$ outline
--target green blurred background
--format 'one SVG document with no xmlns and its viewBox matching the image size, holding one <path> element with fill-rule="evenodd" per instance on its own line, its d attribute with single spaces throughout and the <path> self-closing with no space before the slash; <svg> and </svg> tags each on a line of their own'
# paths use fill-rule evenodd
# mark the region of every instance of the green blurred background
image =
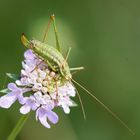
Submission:
<svg viewBox="0 0 140 140">
<path fill-rule="evenodd" d="M 40 123 L 35 121 L 35 114 L 33 113 L 17 138 L 17 140 L 140 140 L 140 113 L 139 109 L 140 103 L 140 88 L 139 84 L 140 80 L 140 28 L 140 0 L 68 0 L 21 0 L 1 0 L 0 3 L 0 84 L 2 89 L 3 82 L 6 72 L 16 73 L 20 73 L 21 66 L 21 62 L 23 59 L 23 53 L 26 49 L 22 45 L 20 41 L 20 36 L 22 32 L 26 33 L 29 38 L 36 38 L 40 40 L 43 38 L 45 28 L 47 24 L 50 14 L 54 13 L 56 16 L 56 20 L 62 47 L 66 51 L 68 47 L 72 47 L 72 51 L 70 55 L 69 62 L 71 67 L 80 66 L 85 66 L 85 70 L 74 75 L 74 78 L 81 83 L 108 106 L 137 133 L 134 136 L 130 133 L 102 107 L 88 96 L 82 90 L 78 88 L 82 98 L 86 111 L 87 119 L 85 122 L 84 120 L 79 106 L 71 109 L 71 115 L 65 115 L 61 110 L 57 110 L 60 118 L 58 125 L 53 125 L 51 129 L 44 128 Z M 9 109 L 0 109 L 0 140 L 6 140 L 7 135 L 10 133 L 20 116 L 18 102 Z M 53 29 L 51 28 L 48 35 L 48 43 L 55 46 Z"/>
</svg>

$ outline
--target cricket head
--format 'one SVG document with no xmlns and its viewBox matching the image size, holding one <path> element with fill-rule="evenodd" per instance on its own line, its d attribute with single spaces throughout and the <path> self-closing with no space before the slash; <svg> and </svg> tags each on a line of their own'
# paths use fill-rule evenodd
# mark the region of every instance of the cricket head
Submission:
<svg viewBox="0 0 140 140">
<path fill-rule="evenodd" d="M 60 70 L 61 74 L 65 77 L 65 79 L 69 81 L 70 80 L 72 79 L 72 75 L 69 68 L 68 63 L 66 61 L 65 66 L 64 64 Z"/>
<path fill-rule="evenodd" d="M 67 74 L 65 77 L 65 79 L 69 81 L 70 80 L 72 79 L 72 75 L 71 74 Z"/>
</svg>

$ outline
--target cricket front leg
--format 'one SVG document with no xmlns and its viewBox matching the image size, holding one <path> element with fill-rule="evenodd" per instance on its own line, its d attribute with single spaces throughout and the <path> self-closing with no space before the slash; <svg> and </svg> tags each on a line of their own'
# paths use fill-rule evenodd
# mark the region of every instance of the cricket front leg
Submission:
<svg viewBox="0 0 140 140">
<path fill-rule="evenodd" d="M 75 68 L 70 68 L 70 71 L 73 71 L 72 74 L 73 75 L 80 71 L 84 69 L 84 67 L 77 67 Z"/>
<path fill-rule="evenodd" d="M 84 67 L 77 67 L 73 68 L 70 68 L 70 71 L 79 71 L 85 69 Z"/>
</svg>

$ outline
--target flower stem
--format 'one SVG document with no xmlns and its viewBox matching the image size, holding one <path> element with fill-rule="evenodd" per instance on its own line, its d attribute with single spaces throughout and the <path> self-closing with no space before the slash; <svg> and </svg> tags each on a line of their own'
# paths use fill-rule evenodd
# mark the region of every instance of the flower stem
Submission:
<svg viewBox="0 0 140 140">
<path fill-rule="evenodd" d="M 18 122 L 12 131 L 7 139 L 8 140 L 15 140 L 16 137 L 22 128 L 28 118 L 30 113 L 26 114 L 28 115 L 22 115 Z"/>
</svg>

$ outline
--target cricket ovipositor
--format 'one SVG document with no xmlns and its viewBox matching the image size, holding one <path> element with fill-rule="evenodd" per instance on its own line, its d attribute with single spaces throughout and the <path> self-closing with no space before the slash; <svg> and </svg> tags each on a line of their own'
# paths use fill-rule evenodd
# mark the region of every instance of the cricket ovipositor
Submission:
<svg viewBox="0 0 140 140">
<path fill-rule="evenodd" d="M 69 67 L 67 60 L 71 49 L 69 49 L 67 53 L 66 58 L 64 58 L 64 56 L 62 54 L 59 42 L 58 35 L 55 22 L 55 16 L 53 15 L 50 16 L 50 21 L 47 27 L 46 32 L 44 36 L 44 38 L 42 42 L 37 40 L 29 40 L 26 38 L 24 34 L 22 34 L 21 39 L 22 42 L 24 46 L 28 47 L 27 48 L 32 50 L 42 61 L 46 62 L 52 71 L 58 72 L 62 78 L 63 77 L 66 81 L 67 80 L 74 83 L 80 87 L 85 91 L 100 104 L 113 116 L 125 127 L 133 134 L 134 134 L 134 132 L 113 112 L 102 102 L 95 96 L 84 87 L 72 78 L 71 70 L 72 71 L 82 70 L 83 68 L 84 67 L 70 68 Z M 50 25 L 51 21 L 53 22 L 54 32 L 55 32 L 56 44 L 56 48 L 51 46 L 46 43 L 44 43 L 46 35 L 47 32 Z M 75 88 L 80 101 L 81 107 L 83 112 L 84 118 L 86 118 L 83 104 L 79 93 L 78 92 L 76 88 Z"/>
</svg>

